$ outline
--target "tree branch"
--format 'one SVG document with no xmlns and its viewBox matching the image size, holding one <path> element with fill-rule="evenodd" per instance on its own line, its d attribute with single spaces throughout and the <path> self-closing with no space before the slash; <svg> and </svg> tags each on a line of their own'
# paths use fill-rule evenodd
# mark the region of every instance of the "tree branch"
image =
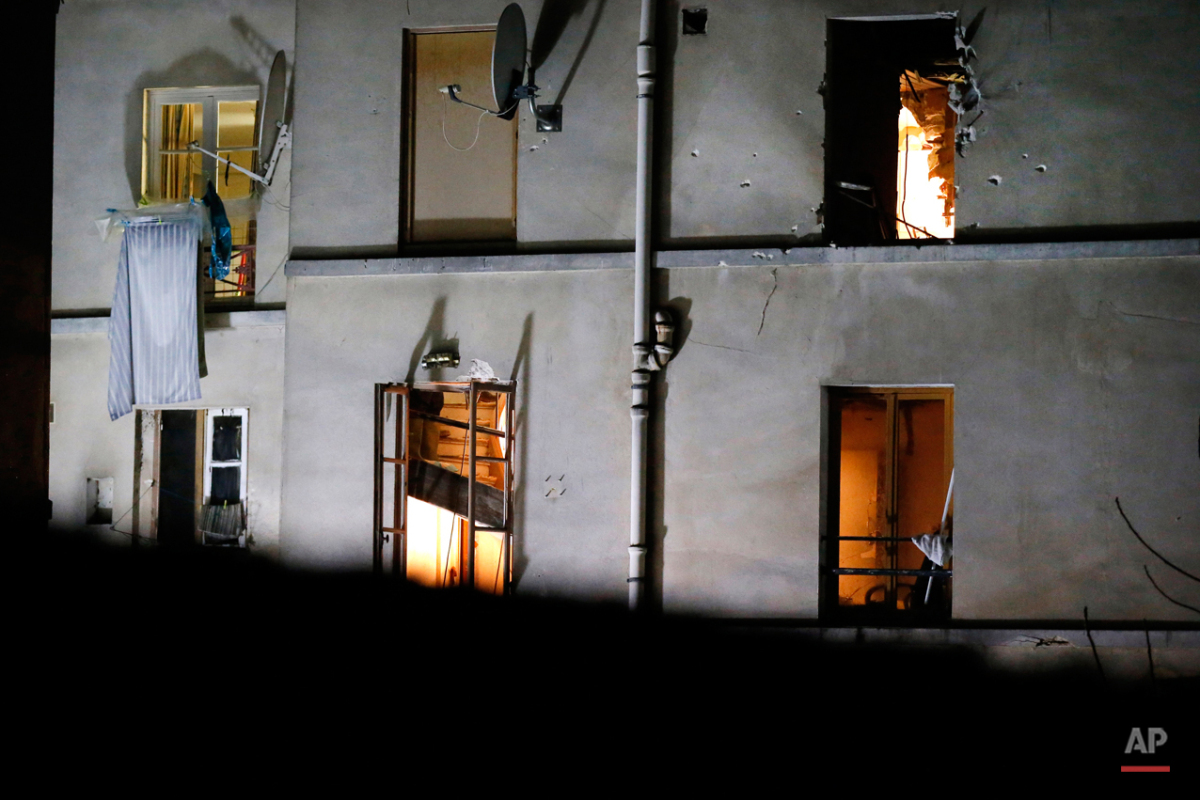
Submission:
<svg viewBox="0 0 1200 800">
<path fill-rule="evenodd" d="M 1200 578 L 1185 570 L 1177 566 L 1159 553 L 1146 542 L 1140 535 L 1129 520 L 1122 508 L 1118 498 L 1114 498 L 1119 512 L 1132 533 L 1149 551 L 1170 567 L 1191 579 L 1200 583 Z"/>
<path fill-rule="evenodd" d="M 1144 570 L 1146 575 L 1156 590 L 1166 599 L 1173 604 L 1183 607 L 1199 614 L 1200 614 L 1200 609 L 1178 601 L 1172 598 L 1163 591 L 1154 580 L 1148 570 L 1147 566 L 1143 565 Z"/>
</svg>

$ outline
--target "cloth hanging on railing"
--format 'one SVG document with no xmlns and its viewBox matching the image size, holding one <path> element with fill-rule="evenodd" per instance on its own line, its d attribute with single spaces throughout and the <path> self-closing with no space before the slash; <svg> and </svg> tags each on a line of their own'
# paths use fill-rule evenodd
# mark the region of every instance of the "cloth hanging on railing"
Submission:
<svg viewBox="0 0 1200 800">
<path fill-rule="evenodd" d="M 153 221 L 128 221 L 122 242 L 109 327 L 111 349 L 107 408 L 113 421 L 130 412 L 134 403 L 156 405 L 201 399 L 199 377 L 197 282 L 197 246 L 202 230 L 202 218 L 198 208 L 192 213 L 158 217 Z"/>
<path fill-rule="evenodd" d="M 212 229 L 211 246 L 211 258 L 209 268 L 209 277 L 215 280 L 223 280 L 229 275 L 232 253 L 232 244 L 231 225 L 225 210 L 224 204 L 214 188 L 212 181 L 209 180 L 203 202 L 209 208 Z"/>
</svg>

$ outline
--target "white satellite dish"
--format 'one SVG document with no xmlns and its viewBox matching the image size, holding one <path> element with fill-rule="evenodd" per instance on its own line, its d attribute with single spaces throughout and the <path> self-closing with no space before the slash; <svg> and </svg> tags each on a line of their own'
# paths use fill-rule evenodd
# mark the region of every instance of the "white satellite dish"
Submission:
<svg viewBox="0 0 1200 800">
<path fill-rule="evenodd" d="M 535 105 L 538 86 L 524 83 L 527 48 L 527 30 L 523 12 L 518 3 L 510 3 L 503 11 L 498 21 L 492 55 L 492 78 L 493 94 L 498 109 L 494 111 L 464 100 L 456 95 L 460 88 L 456 83 L 440 89 L 453 100 L 507 120 L 512 119 L 521 100 L 528 99 L 530 111 L 536 117 L 538 130 L 556 132 L 562 129 L 562 105 Z"/>
</svg>

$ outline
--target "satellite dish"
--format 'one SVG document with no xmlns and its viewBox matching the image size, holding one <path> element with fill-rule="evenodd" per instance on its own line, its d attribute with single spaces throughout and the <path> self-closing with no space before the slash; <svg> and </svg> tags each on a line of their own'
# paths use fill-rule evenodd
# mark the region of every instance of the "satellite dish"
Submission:
<svg viewBox="0 0 1200 800">
<path fill-rule="evenodd" d="M 286 57 L 282 50 L 276 54 L 268 79 L 264 102 L 260 110 L 258 138 L 259 148 L 259 163 L 265 167 L 273 153 L 281 126 L 285 121 L 286 85 Z"/>
<path fill-rule="evenodd" d="M 523 84 L 525 69 L 527 38 L 526 22 L 521 7 L 516 3 L 510 3 L 503 11 L 498 22 L 492 55 L 492 81 L 494 96 L 500 118 L 508 120 L 515 116 L 518 100 L 514 95 L 514 90 Z"/>
<path fill-rule="evenodd" d="M 527 31 L 523 13 L 518 3 L 511 3 L 504 9 L 498 22 L 492 56 L 492 80 L 496 111 L 463 99 L 459 95 L 462 86 L 455 84 L 439 87 L 439 91 L 455 102 L 464 104 L 505 120 L 513 119 L 520 101 L 527 100 L 531 111 L 537 122 L 537 131 L 562 131 L 562 105 L 535 105 L 538 86 L 524 83 L 527 39 Z"/>
<path fill-rule="evenodd" d="M 206 150 L 194 141 L 188 145 L 188 149 L 203 153 L 239 172 L 265 186 L 270 186 L 281 151 L 291 144 L 291 133 L 287 120 L 292 110 L 286 96 L 286 59 L 283 50 L 276 54 L 269 76 L 265 97 L 260 104 L 257 125 L 258 151 L 258 168 L 261 174 L 252 172 L 215 153 Z"/>
</svg>

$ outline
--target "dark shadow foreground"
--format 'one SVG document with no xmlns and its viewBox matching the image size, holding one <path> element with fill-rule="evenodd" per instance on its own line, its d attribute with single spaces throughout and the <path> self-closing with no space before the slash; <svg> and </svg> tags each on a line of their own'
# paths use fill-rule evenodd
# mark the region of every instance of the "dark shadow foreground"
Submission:
<svg viewBox="0 0 1200 800">
<path fill-rule="evenodd" d="M 377 755 L 389 765 L 376 777 L 401 779 L 404 765 L 439 758 L 463 770 L 514 776 L 589 762 L 620 773 L 631 758 L 654 773 L 704 782 L 719 774 L 802 786 L 818 775 L 855 782 L 864 777 L 891 777 L 929 789 L 948 776 L 1114 775 L 1131 757 L 1123 753 L 1132 725 L 1165 727 L 1172 738 L 1157 754 L 1177 772 L 1187 769 L 1183 754 L 1194 753 L 1197 682 L 1159 680 L 1156 686 L 1104 685 L 1095 671 L 1022 676 L 988 670 L 974 651 L 945 646 L 834 645 L 781 628 L 742 628 L 685 618 L 635 619 L 618 607 L 428 592 L 368 575 L 296 573 L 237 552 L 101 547 L 78 537 L 54 535 L 34 540 L 8 567 L 15 592 L 10 660 L 21 665 L 11 684 L 29 741 L 52 741 L 63 734 L 143 760 L 199 758 L 217 765 L 252 748 L 255 762 L 297 778 L 292 761 L 261 761 L 273 755 L 369 768 Z"/>
</svg>

